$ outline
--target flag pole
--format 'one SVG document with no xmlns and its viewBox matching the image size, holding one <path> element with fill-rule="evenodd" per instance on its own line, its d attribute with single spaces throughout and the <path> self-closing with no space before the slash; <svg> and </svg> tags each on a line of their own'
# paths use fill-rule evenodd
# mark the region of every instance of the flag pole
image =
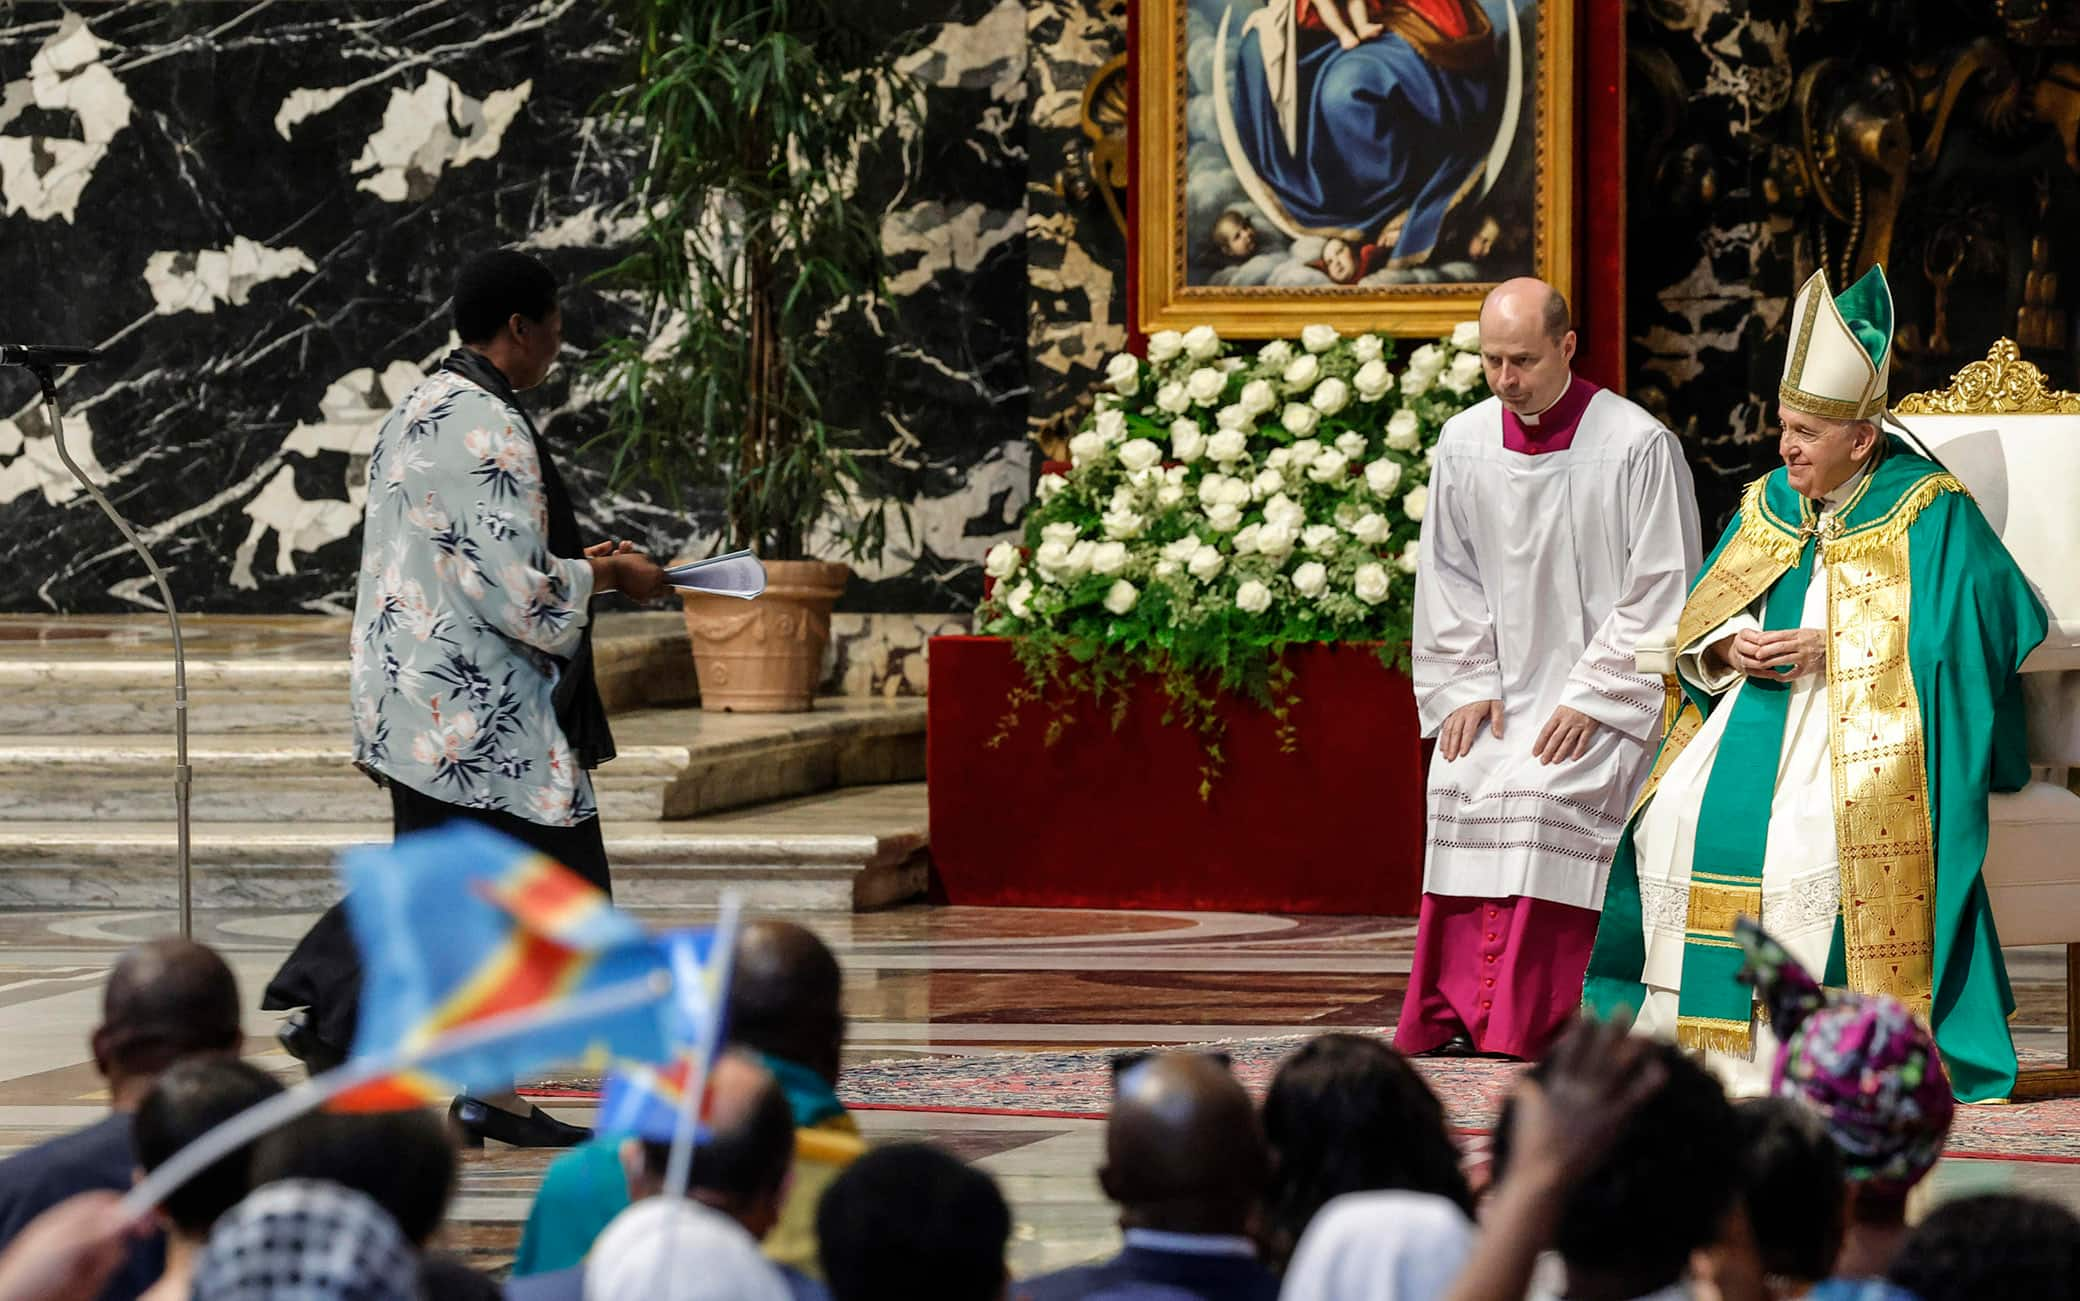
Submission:
<svg viewBox="0 0 2080 1301">
<path fill-rule="evenodd" d="M 697 1022 L 697 1042 L 675 1121 L 665 1180 L 665 1191 L 671 1196 L 684 1199 L 689 1189 L 694 1140 L 708 1075 L 717 1049 L 728 1002 L 743 901 L 741 892 L 731 888 L 722 894 L 719 914 L 707 966 L 702 973 L 702 999 L 711 1003 Z M 711 983 L 705 979 L 710 970 L 717 975 Z"/>
<path fill-rule="evenodd" d="M 662 970 L 556 1002 L 521 1008 L 467 1024 L 422 1044 L 364 1060 L 352 1061 L 244 1110 L 196 1138 L 152 1171 L 124 1197 L 118 1210 L 127 1221 L 135 1223 L 200 1171 L 279 1126 L 353 1088 L 409 1068 L 425 1060 L 472 1049 L 539 1028 L 609 1016 L 654 1002 L 670 994 L 671 980 Z"/>
</svg>

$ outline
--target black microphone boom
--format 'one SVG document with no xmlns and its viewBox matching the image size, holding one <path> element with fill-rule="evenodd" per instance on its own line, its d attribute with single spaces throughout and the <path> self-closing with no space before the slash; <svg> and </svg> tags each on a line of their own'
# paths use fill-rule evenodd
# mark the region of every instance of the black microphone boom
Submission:
<svg viewBox="0 0 2080 1301">
<path fill-rule="evenodd" d="M 0 345 L 0 366 L 20 366 L 37 369 L 72 367 L 88 364 L 99 359 L 99 351 L 93 348 L 51 345 Z"/>
</svg>

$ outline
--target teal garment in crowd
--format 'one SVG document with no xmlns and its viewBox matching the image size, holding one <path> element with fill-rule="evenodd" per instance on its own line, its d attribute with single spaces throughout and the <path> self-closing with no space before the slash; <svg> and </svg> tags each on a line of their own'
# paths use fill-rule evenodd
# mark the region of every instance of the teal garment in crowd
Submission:
<svg viewBox="0 0 2080 1301">
<path fill-rule="evenodd" d="M 557 1157 L 548 1168 L 528 1216 L 512 1270 L 515 1277 L 552 1272 L 580 1264 L 594 1242 L 616 1215 L 630 1204 L 627 1186 L 618 1152 L 625 1135 L 599 1135 Z"/>
<path fill-rule="evenodd" d="M 759 1059 L 785 1091 L 797 1129 L 816 1126 L 834 1117 L 846 1114 L 846 1109 L 836 1096 L 831 1084 L 813 1069 L 786 1059 L 761 1054 Z"/>
<path fill-rule="evenodd" d="M 528 1216 L 511 1275 L 521 1277 L 569 1268 L 581 1262 L 600 1233 L 630 1201 L 618 1150 L 627 1135 L 600 1135 L 557 1157 L 549 1166 Z M 788 1060 L 763 1054 L 761 1060 L 785 1091 L 798 1129 L 814 1126 L 846 1112 L 828 1082 L 812 1069 Z"/>
</svg>

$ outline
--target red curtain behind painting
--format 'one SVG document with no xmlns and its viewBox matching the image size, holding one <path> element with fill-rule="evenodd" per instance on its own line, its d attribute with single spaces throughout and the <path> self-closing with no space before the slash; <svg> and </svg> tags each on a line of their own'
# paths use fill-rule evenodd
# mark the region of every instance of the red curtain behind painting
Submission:
<svg viewBox="0 0 2080 1301">
<path fill-rule="evenodd" d="M 1577 246 L 1573 303 L 1579 335 L 1578 373 L 1614 391 L 1625 392 L 1625 80 L 1624 7 L 1620 0 L 1576 0 L 1577 40 L 1577 106 L 1574 160 Z M 1134 196 L 1128 195 L 1127 313 L 1129 348 L 1139 351 L 1137 288 L 1138 232 Z M 1137 147 L 1131 124 L 1140 121 L 1138 71 L 1129 64 L 1129 154 Z M 1130 0 L 1128 50 L 1133 49 L 1132 25 L 1139 9 L 1138 0 Z"/>
</svg>

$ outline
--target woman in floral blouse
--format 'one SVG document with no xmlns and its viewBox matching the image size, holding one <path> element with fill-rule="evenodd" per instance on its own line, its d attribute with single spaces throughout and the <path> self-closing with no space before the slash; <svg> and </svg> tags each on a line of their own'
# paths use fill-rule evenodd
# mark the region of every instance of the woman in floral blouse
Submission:
<svg viewBox="0 0 2080 1301">
<path fill-rule="evenodd" d="M 589 769 L 613 757 L 613 743 L 592 677 L 590 604 L 596 594 L 618 590 L 641 602 L 665 592 L 661 567 L 625 542 L 583 546 L 573 505 L 544 443 L 516 397 L 541 382 L 557 358 L 563 335 L 555 278 L 539 261 L 514 251 L 480 255 L 462 269 L 454 294 L 454 328 L 465 344 L 397 404 L 380 429 L 370 458 L 361 565 L 350 645 L 355 762 L 391 792 L 395 834 L 427 829 L 459 818 L 481 822 L 556 858 L 603 889 L 611 887 Z M 352 1040 L 361 973 L 342 909 L 335 907 L 314 926 L 271 983 L 263 1007 L 310 1009 L 284 1025 L 284 1045 L 317 1069 L 339 1058 Z M 586 1134 L 517 1100 L 462 1097 L 450 1112 L 467 1136 L 538 1145 L 573 1143 Z"/>
</svg>

